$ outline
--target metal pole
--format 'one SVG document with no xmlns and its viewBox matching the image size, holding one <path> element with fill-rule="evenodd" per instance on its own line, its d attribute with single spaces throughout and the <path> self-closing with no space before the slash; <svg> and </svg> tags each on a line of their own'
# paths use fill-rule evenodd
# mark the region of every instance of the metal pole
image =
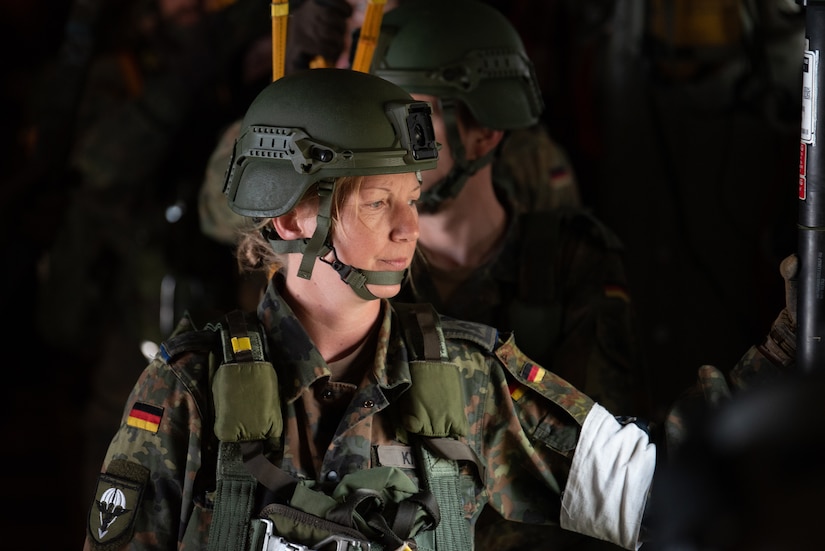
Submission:
<svg viewBox="0 0 825 551">
<path fill-rule="evenodd" d="M 802 373 L 825 370 L 825 196 L 825 124 L 825 78 L 825 68 L 822 54 L 825 49 L 825 0 L 796 0 L 806 9 L 806 44 L 803 57 L 802 111 L 798 196 L 799 200 L 798 223 L 798 253 L 799 257 L 797 323 L 797 365 Z"/>
</svg>

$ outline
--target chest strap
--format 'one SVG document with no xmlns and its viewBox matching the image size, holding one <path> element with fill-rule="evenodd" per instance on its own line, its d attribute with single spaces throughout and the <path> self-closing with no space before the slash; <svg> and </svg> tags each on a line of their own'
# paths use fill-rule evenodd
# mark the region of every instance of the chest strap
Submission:
<svg viewBox="0 0 825 551">
<path fill-rule="evenodd" d="M 244 466 L 241 449 L 238 443 L 230 442 L 222 442 L 219 447 L 216 486 L 216 493 L 208 543 L 208 551 L 237 551 L 239 547 L 238 543 L 243 541 L 241 549 L 248 549 L 250 540 L 249 527 L 249 520 L 252 516 L 257 482 Z"/>
<path fill-rule="evenodd" d="M 251 541 L 249 520 L 253 513 L 257 481 L 244 464 L 244 446 L 250 445 L 246 440 L 280 435 L 282 428 L 277 378 L 271 364 L 265 361 L 265 343 L 257 329 L 257 321 L 240 311 L 229 312 L 220 328 L 223 360 L 214 377 L 211 387 L 215 408 L 214 432 L 220 440 L 216 477 L 216 493 L 208 543 L 208 551 L 235 551 L 249 548 Z"/>
<path fill-rule="evenodd" d="M 465 551 L 473 548 L 469 527 L 469 522 L 464 518 L 461 482 L 461 477 L 457 461 L 439 457 L 430 452 L 425 445 L 419 442 L 415 445 L 421 470 L 423 486 L 435 496 L 441 510 L 441 521 L 434 530 L 424 532 L 415 538 L 418 551 Z"/>
</svg>

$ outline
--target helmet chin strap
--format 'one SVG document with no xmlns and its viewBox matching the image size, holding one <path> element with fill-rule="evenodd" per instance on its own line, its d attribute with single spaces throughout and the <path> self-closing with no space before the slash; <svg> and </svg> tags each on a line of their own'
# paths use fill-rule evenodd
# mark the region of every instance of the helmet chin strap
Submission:
<svg viewBox="0 0 825 551">
<path fill-rule="evenodd" d="M 407 274 L 408 270 L 400 271 L 371 271 L 359 269 L 341 262 L 337 257 L 336 251 L 330 243 L 325 246 L 332 252 L 334 258 L 332 261 L 326 260 L 323 256 L 319 257 L 321 261 L 331 266 L 339 275 L 342 280 L 353 289 L 358 296 L 366 300 L 374 300 L 380 298 L 373 294 L 366 288 L 366 284 L 387 285 L 396 285 L 401 284 Z"/>
<path fill-rule="evenodd" d="M 316 258 L 332 267 L 339 275 L 342 281 L 352 288 L 357 295 L 366 300 L 374 300 L 379 298 L 366 289 L 366 284 L 387 285 L 400 285 L 407 275 L 407 271 L 369 271 L 356 268 L 340 261 L 334 248 L 329 241 L 330 219 L 332 190 L 335 182 L 331 180 L 324 180 L 319 183 L 318 193 L 320 200 L 316 228 L 311 238 L 285 241 L 267 226 L 262 232 L 276 253 L 302 253 L 302 259 L 297 276 L 310 280 Z M 331 251 L 334 259 L 330 261 L 324 258 Z"/>
<path fill-rule="evenodd" d="M 468 178 L 493 160 L 495 149 L 472 161 L 467 160 L 465 150 L 458 130 L 455 101 L 444 99 L 440 101 L 442 114 L 447 132 L 447 140 L 449 144 L 453 161 L 453 166 L 447 175 L 428 189 L 422 192 L 417 204 L 420 213 L 431 214 L 439 211 L 443 201 L 457 196 L 463 188 Z"/>
</svg>

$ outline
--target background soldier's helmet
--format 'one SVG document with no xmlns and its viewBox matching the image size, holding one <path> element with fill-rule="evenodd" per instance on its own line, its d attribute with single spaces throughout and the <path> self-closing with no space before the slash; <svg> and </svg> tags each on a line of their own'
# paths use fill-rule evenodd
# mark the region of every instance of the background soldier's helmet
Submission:
<svg viewBox="0 0 825 551">
<path fill-rule="evenodd" d="M 241 215 L 255 217 L 276 217 L 290 211 L 313 183 L 345 176 L 412 172 L 436 168 L 437 150 L 428 103 L 413 100 L 403 89 L 374 75 L 343 69 L 312 69 L 288 75 L 268 85 L 256 98 L 247 111 L 227 170 L 224 187 L 231 209 Z"/>
<path fill-rule="evenodd" d="M 482 126 L 502 130 L 524 128 L 537 123 L 543 109 L 543 102 L 532 63 L 527 56 L 520 36 L 504 15 L 493 7 L 474 0 L 418 0 L 406 3 L 384 14 L 371 72 L 397 84 L 409 92 L 461 100 Z"/>
</svg>

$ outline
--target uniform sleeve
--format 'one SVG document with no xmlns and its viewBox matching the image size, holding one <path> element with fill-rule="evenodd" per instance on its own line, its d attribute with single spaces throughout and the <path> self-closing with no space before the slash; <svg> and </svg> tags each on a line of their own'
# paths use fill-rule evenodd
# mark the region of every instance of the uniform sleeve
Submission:
<svg viewBox="0 0 825 551">
<path fill-rule="evenodd" d="M 647 434 L 633 423 L 624 425 L 597 403 L 588 415 L 583 426 L 563 496 L 560 523 L 563 528 L 615 543 L 627 549 L 641 548 L 640 535 L 646 505 L 652 482 L 656 464 L 656 447 L 649 442 Z"/>
<path fill-rule="evenodd" d="M 188 381 L 176 370 L 159 360 L 154 360 L 144 371 L 132 391 L 125 407 L 120 427 L 111 442 L 106 454 L 89 514 L 86 548 L 99 550 L 120 548 L 139 549 L 177 549 L 179 540 L 185 537 L 188 528 L 199 530 L 198 526 L 188 526 L 195 509 L 202 507 L 203 498 L 196 496 L 196 483 L 201 465 L 202 413 L 192 393 L 192 381 Z"/>
<path fill-rule="evenodd" d="M 772 361 L 763 351 L 763 346 L 752 346 L 740 359 L 731 371 L 730 379 L 734 389 L 738 391 L 765 386 L 780 381 L 787 376 L 787 368 L 783 368 Z"/>
<path fill-rule="evenodd" d="M 534 127 L 512 130 L 503 144 L 499 162 L 495 163 L 496 182 L 506 186 L 518 208 L 525 211 L 553 210 L 562 207 L 581 207 L 580 189 L 574 170 L 566 152 L 556 141 L 551 138 L 543 124 L 539 123 Z"/>
<path fill-rule="evenodd" d="M 561 336 L 551 365 L 547 366 L 615 414 L 646 417 L 650 415 L 635 319 L 624 263 L 623 248 L 617 237 L 607 228 L 590 216 L 576 215 L 564 227 L 560 255 L 558 260 L 563 307 Z"/>
<path fill-rule="evenodd" d="M 621 425 L 611 413 L 554 373 L 534 363 L 520 351 L 512 337 L 495 351 L 503 370 L 491 369 L 491 394 L 497 397 L 488 402 L 490 423 L 487 428 L 495 437 L 484 439 L 491 444 L 483 452 L 487 462 L 487 481 L 491 503 L 507 519 L 536 524 L 559 523 L 563 528 L 617 544 L 629 549 L 636 549 L 656 461 L 656 449 L 644 431 L 634 424 Z"/>
</svg>

